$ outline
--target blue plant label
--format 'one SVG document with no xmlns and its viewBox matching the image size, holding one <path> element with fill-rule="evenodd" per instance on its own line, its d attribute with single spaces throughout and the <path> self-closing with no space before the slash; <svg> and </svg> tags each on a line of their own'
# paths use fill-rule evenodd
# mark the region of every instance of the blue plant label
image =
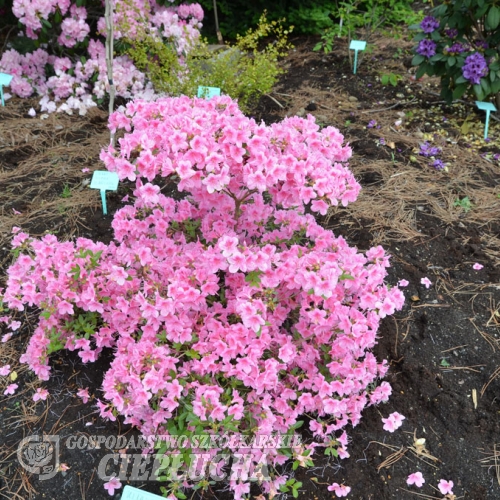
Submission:
<svg viewBox="0 0 500 500">
<path fill-rule="evenodd" d="M 13 76 L 9 74 L 1 73 L 0 74 L 0 85 L 3 86 L 8 86 L 13 78 Z"/>
<path fill-rule="evenodd" d="M 486 111 L 486 115 L 484 133 L 484 139 L 487 139 L 488 135 L 489 124 L 490 112 L 492 111 L 496 111 L 496 107 L 490 102 L 486 102 L 476 101 L 476 106 L 481 110 L 482 110 Z"/>
<path fill-rule="evenodd" d="M 119 179 L 117 172 L 101 171 L 94 171 L 90 187 L 94 189 L 99 189 L 105 191 L 116 191 L 118 187 Z"/>
<path fill-rule="evenodd" d="M 13 78 L 13 76 L 9 74 L 1 73 L 0 74 L 0 99 L 2 106 L 5 106 L 3 90 L 3 86 L 8 86 Z"/>
<path fill-rule="evenodd" d="M 359 50 L 365 50 L 367 41 L 352 40 L 350 44 L 350 49 L 358 51 Z"/>
<path fill-rule="evenodd" d="M 124 488 L 123 493 L 120 500 L 164 500 L 164 497 L 159 496 L 127 485 Z"/>
<path fill-rule="evenodd" d="M 198 89 L 198 95 L 196 95 L 200 98 L 204 98 L 208 100 L 215 96 L 220 96 L 221 94 L 221 89 L 217 87 L 213 87 L 199 86 Z"/>
<path fill-rule="evenodd" d="M 476 101 L 476 105 L 480 110 L 484 110 L 487 111 L 487 110 L 495 112 L 497 109 L 494 105 L 494 104 L 490 102 L 486 102 Z"/>
</svg>

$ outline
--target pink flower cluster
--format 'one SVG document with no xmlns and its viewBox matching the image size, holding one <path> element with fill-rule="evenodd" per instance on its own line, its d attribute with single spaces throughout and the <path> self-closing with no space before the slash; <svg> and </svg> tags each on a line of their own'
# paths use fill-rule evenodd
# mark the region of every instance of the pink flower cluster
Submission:
<svg viewBox="0 0 500 500">
<path fill-rule="evenodd" d="M 14 76 L 10 86 L 11 92 L 20 97 L 29 97 L 34 94 L 41 96 L 41 112 L 61 112 L 85 114 L 89 108 L 96 106 L 96 101 L 104 97 L 109 89 L 103 39 L 106 34 L 104 17 L 100 17 L 97 24 L 97 33 L 92 32 L 87 20 L 88 14 L 86 7 L 79 7 L 70 0 L 13 0 L 13 12 L 24 26 L 26 35 L 31 38 L 38 39 L 43 28 L 47 33 L 47 26 L 53 26 L 50 30 L 51 42 L 31 53 L 21 54 L 13 49 L 5 50 L 0 59 L 0 71 Z M 164 7 L 154 2 L 133 2 L 133 8 L 120 0 L 115 0 L 114 22 L 117 27 L 125 18 L 129 26 L 127 36 L 132 38 L 138 22 L 146 21 L 149 31 L 166 43 L 172 44 L 182 58 L 199 35 L 204 12 L 199 4 Z M 116 55 L 113 64 L 113 78 L 117 96 L 128 98 L 153 94 L 151 85 L 127 55 Z M 52 55 L 50 49 L 51 43 L 75 49 L 73 59 Z M 115 27 L 115 40 L 123 36 Z M 47 76 L 46 68 L 51 67 L 51 76 Z"/>
<path fill-rule="evenodd" d="M 400 289 L 383 284 L 389 259 L 380 246 L 363 254 L 317 224 L 306 208 L 323 214 L 329 206 L 354 201 L 360 188 L 345 164 L 351 153 L 338 130 L 331 127 L 320 130 L 313 118 L 290 118 L 268 127 L 244 116 L 229 97 L 214 97 L 210 101 L 180 97 L 153 102 L 135 101 L 110 117 L 110 129 L 126 131 L 117 151 L 109 148 L 101 153 L 107 169 L 136 182 L 135 201 L 117 212 L 112 223 L 116 240 L 108 245 L 80 238 L 73 242 L 59 242 L 51 234 L 35 240 L 18 231 L 12 245 L 22 253 L 9 269 L 4 301 L 12 311 L 32 304 L 44 311 L 23 359 L 43 381 L 50 377 L 49 355 L 55 340 L 68 349 L 78 351 L 83 362 L 94 362 L 104 347 L 114 347 L 115 357 L 102 382 L 106 403 L 99 402 L 102 416 L 114 419 L 119 414 L 146 434 L 168 434 L 168 421 L 187 408 L 208 432 L 223 427 L 228 416 L 239 431 L 251 429 L 256 434 L 287 432 L 304 413 L 317 416 L 310 425 L 322 447 L 333 439 L 346 457 L 347 435 L 336 436 L 348 424 L 357 425 L 365 406 L 387 400 L 392 390 L 386 382 L 374 388 L 389 366 L 376 360 L 371 350 L 381 318 L 402 307 L 404 299 Z M 96 313 L 100 319 L 93 333 L 86 336 L 70 326 L 77 316 Z M 182 200 L 166 197 L 160 188 L 173 180 L 185 196 Z M 281 464 L 285 458 L 274 448 L 267 459 Z M 349 487 L 335 486 L 337 497 L 346 495 Z M 231 484 L 235 493 L 246 486 Z"/>
</svg>

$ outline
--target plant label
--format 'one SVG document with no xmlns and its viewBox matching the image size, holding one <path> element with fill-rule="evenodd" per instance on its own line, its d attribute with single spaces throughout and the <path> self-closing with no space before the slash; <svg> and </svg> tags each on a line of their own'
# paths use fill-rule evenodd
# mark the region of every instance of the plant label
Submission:
<svg viewBox="0 0 500 500">
<path fill-rule="evenodd" d="M 488 135 L 490 112 L 493 111 L 493 112 L 497 111 L 496 107 L 490 102 L 486 102 L 476 101 L 476 105 L 478 109 L 486 111 L 486 116 L 484 134 L 484 139 L 486 139 Z"/>
<path fill-rule="evenodd" d="M 353 69 L 353 73 L 356 74 L 357 67 L 358 51 L 361 50 L 365 50 L 366 46 L 366 41 L 354 40 L 352 40 L 350 44 L 350 50 L 354 50 L 355 51 L 355 55 Z"/>
<path fill-rule="evenodd" d="M 221 89 L 217 87 L 213 87 L 199 86 L 198 89 L 198 95 L 196 95 L 200 98 L 204 98 L 208 100 L 215 96 L 220 96 L 221 94 Z"/>
<path fill-rule="evenodd" d="M 13 76 L 9 74 L 1 73 L 0 74 L 0 97 L 2 106 L 6 106 L 5 105 L 4 101 L 3 86 L 9 86 L 11 81 L 13 78 Z"/>
<path fill-rule="evenodd" d="M 127 485 L 124 488 L 123 493 L 120 500 L 164 500 L 164 497 L 159 496 Z"/>
<path fill-rule="evenodd" d="M 119 180 L 117 172 L 101 171 L 94 171 L 91 183 L 90 188 L 100 190 L 103 209 L 103 214 L 107 215 L 106 195 L 106 191 L 115 191 L 118 187 Z"/>
</svg>

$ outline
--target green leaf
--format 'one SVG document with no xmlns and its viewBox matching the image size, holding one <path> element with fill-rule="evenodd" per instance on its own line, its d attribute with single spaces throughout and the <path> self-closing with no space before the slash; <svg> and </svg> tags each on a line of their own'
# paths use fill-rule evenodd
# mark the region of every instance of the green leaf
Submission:
<svg viewBox="0 0 500 500">
<path fill-rule="evenodd" d="M 447 60 L 447 65 L 450 67 L 454 66 L 456 62 L 456 58 L 454 56 L 450 56 Z"/>
<path fill-rule="evenodd" d="M 354 280 L 355 278 L 351 275 L 347 273 L 343 272 L 339 277 L 339 281 L 348 280 Z"/>
<path fill-rule="evenodd" d="M 418 54 L 413 57 L 412 62 L 411 61 L 412 66 L 416 66 L 421 64 L 421 63 L 425 61 L 425 57 L 419 54 Z"/>
<path fill-rule="evenodd" d="M 245 282 L 249 283 L 252 286 L 257 287 L 259 286 L 261 282 L 260 275 L 263 274 L 263 271 L 257 270 L 248 273 L 245 277 Z"/>
<path fill-rule="evenodd" d="M 439 31 L 435 30 L 437 31 L 432 32 L 431 37 L 432 40 L 435 41 L 439 41 L 441 39 L 441 35 L 440 35 Z"/>
<path fill-rule="evenodd" d="M 319 42 L 314 46 L 313 51 L 317 51 L 321 50 L 321 49 L 323 46 L 322 42 Z"/>
<path fill-rule="evenodd" d="M 427 73 L 428 74 L 431 67 L 430 64 L 426 63 L 425 63 L 421 65 L 420 66 L 417 71 L 415 77 L 417 80 L 419 79 Z"/>
<path fill-rule="evenodd" d="M 486 18 L 485 25 L 486 28 L 490 30 L 495 30 L 498 26 L 500 23 L 500 10 L 497 6 L 493 5 L 490 9 Z"/>
<path fill-rule="evenodd" d="M 497 94 L 499 91 L 500 93 L 500 79 L 498 78 L 493 82 L 491 84 L 491 88 L 492 94 Z"/>
<path fill-rule="evenodd" d="M 462 85 L 457 85 L 457 86 L 453 91 L 453 100 L 460 99 L 466 91 L 468 86 L 467 84 L 460 84 Z"/>
<path fill-rule="evenodd" d="M 462 76 L 459 76 L 455 81 L 456 84 L 458 85 L 463 83 L 467 83 L 469 81 Z"/>
<path fill-rule="evenodd" d="M 385 74 L 383 76 L 382 74 L 381 81 L 382 85 L 387 85 L 389 82 L 389 75 Z"/>
<path fill-rule="evenodd" d="M 487 79 L 485 78 L 481 78 L 481 86 L 484 91 L 485 95 L 489 95 L 491 92 L 491 88 L 489 83 Z"/>
</svg>

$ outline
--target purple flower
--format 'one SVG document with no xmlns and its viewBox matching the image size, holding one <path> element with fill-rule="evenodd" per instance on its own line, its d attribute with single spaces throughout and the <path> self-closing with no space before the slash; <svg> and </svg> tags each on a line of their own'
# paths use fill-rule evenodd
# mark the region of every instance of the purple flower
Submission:
<svg viewBox="0 0 500 500">
<path fill-rule="evenodd" d="M 379 145 L 385 145 L 386 143 L 385 139 L 381 137 L 379 139 Z"/>
<path fill-rule="evenodd" d="M 436 30 L 439 26 L 439 24 L 440 24 L 438 20 L 432 16 L 428 16 L 423 19 L 423 20 L 420 25 L 421 29 L 426 33 L 431 33 Z"/>
<path fill-rule="evenodd" d="M 435 55 L 436 53 L 436 43 L 431 40 L 425 39 L 420 41 L 416 50 L 417 53 L 421 55 L 429 58 Z"/>
<path fill-rule="evenodd" d="M 445 35 L 450 38 L 456 38 L 458 35 L 458 30 L 454 28 L 452 29 L 446 29 L 445 31 Z"/>
<path fill-rule="evenodd" d="M 462 71 L 463 77 L 468 80 L 474 84 L 480 84 L 480 79 L 488 74 L 488 67 L 485 59 L 483 55 L 476 52 L 466 58 Z"/>
<path fill-rule="evenodd" d="M 441 153 L 441 149 L 437 147 L 433 147 L 427 142 L 426 142 L 422 144 L 421 143 L 419 153 L 421 156 L 428 157 L 435 156 Z"/>
<path fill-rule="evenodd" d="M 474 43 L 475 46 L 477 50 L 482 51 L 487 50 L 489 47 L 488 43 L 486 41 L 480 40 L 476 40 Z"/>
<path fill-rule="evenodd" d="M 370 120 L 370 121 L 367 126 L 367 128 L 374 128 L 377 124 L 376 120 Z"/>
<path fill-rule="evenodd" d="M 437 159 L 433 161 L 432 166 L 437 170 L 442 170 L 446 167 L 445 166 L 441 159 Z"/>
<path fill-rule="evenodd" d="M 452 45 L 449 47 L 444 48 L 444 52 L 450 55 L 457 55 L 467 50 L 467 49 L 462 43 L 458 42 L 457 42 Z"/>
</svg>

